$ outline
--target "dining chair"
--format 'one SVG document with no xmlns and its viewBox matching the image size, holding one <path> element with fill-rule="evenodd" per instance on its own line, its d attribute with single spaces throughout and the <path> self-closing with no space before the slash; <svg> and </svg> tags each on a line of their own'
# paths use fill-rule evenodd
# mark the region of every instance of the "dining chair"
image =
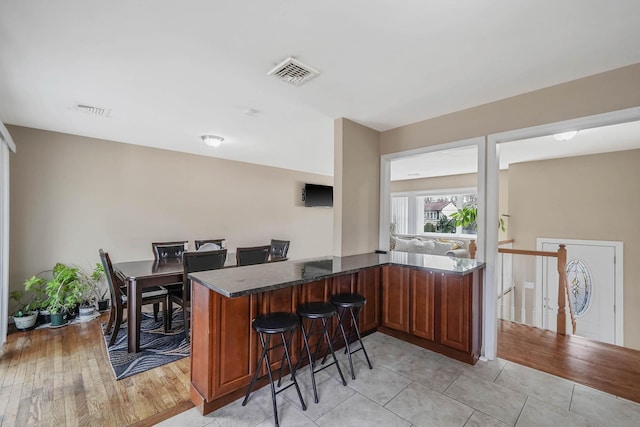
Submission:
<svg viewBox="0 0 640 427">
<path fill-rule="evenodd" d="M 123 318 L 123 313 L 127 306 L 127 301 L 126 288 L 122 279 L 115 274 L 110 258 L 108 253 L 100 249 L 99 251 L 100 257 L 108 283 L 111 296 L 111 307 L 110 316 L 104 334 L 108 335 L 111 331 L 113 325 L 113 331 L 108 346 L 110 347 L 115 343 Z M 145 288 L 142 294 L 141 305 L 152 304 L 161 304 L 163 312 L 163 320 L 165 333 L 168 329 L 168 293 L 166 289 L 162 287 L 152 287 L 150 288 Z"/>
<path fill-rule="evenodd" d="M 187 252 L 183 253 L 183 277 L 182 286 L 180 290 L 172 289 L 169 291 L 168 298 L 169 309 L 171 313 L 173 301 L 181 306 L 183 311 L 184 327 L 186 337 L 189 337 L 190 321 L 188 313 L 190 305 L 191 286 L 188 277 L 189 273 L 218 269 L 223 268 L 226 260 L 227 252 L 227 249 L 199 252 Z M 171 318 L 169 318 L 168 327 L 171 328 Z"/>
<path fill-rule="evenodd" d="M 238 247 L 236 250 L 236 262 L 237 266 L 242 266 L 265 263 L 268 261 L 271 247 L 269 244 L 264 246 L 248 247 Z"/>
<path fill-rule="evenodd" d="M 153 242 L 152 247 L 154 254 L 154 258 L 157 260 L 169 258 L 182 258 L 182 254 L 185 250 L 185 245 L 189 241 L 175 241 L 171 242 Z"/>
<path fill-rule="evenodd" d="M 287 254 L 289 248 L 290 242 L 289 240 L 278 240 L 272 239 L 270 249 L 270 255 L 273 259 L 273 257 L 286 258 Z"/>
<path fill-rule="evenodd" d="M 203 240 L 195 240 L 195 250 L 199 250 L 201 246 L 207 243 L 211 243 L 219 246 L 218 249 L 222 249 L 226 240 L 227 239 L 207 239 Z"/>
</svg>

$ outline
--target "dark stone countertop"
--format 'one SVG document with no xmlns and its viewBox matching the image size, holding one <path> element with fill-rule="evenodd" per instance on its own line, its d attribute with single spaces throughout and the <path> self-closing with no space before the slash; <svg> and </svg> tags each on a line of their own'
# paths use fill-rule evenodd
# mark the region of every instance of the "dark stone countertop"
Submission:
<svg viewBox="0 0 640 427">
<path fill-rule="evenodd" d="M 465 275 L 482 268 L 486 265 L 473 259 L 417 254 L 391 251 L 387 254 L 377 254 L 373 253 L 341 257 L 325 257 L 267 263 L 263 264 L 190 273 L 189 277 L 208 288 L 227 297 L 237 297 L 301 284 L 340 275 L 356 272 L 362 269 L 387 265 L 395 265 L 444 273 Z"/>
</svg>

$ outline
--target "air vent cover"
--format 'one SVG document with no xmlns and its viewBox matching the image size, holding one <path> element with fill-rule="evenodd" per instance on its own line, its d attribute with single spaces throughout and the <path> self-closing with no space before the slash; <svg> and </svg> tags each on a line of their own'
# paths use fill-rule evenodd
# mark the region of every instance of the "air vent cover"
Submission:
<svg viewBox="0 0 640 427">
<path fill-rule="evenodd" d="M 317 76 L 319 72 L 311 67 L 300 62 L 291 57 L 289 57 L 266 74 L 272 75 L 284 82 L 291 84 L 295 86 L 299 86 Z"/>
<path fill-rule="evenodd" d="M 108 117 L 110 113 L 110 109 L 108 109 L 101 107 L 92 106 L 84 104 L 77 104 L 75 108 L 76 110 L 87 114 L 104 117 Z"/>
</svg>

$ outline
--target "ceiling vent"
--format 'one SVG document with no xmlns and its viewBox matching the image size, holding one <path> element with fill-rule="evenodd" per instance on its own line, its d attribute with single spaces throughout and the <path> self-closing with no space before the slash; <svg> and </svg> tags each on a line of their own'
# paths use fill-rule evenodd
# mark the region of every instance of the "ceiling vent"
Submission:
<svg viewBox="0 0 640 427">
<path fill-rule="evenodd" d="M 266 74 L 272 75 L 284 82 L 291 84 L 295 86 L 299 86 L 320 74 L 319 72 L 311 67 L 300 62 L 291 57 L 289 57 Z"/>
<path fill-rule="evenodd" d="M 110 109 L 82 104 L 76 104 L 75 110 L 88 114 L 103 117 L 109 117 Z"/>
</svg>

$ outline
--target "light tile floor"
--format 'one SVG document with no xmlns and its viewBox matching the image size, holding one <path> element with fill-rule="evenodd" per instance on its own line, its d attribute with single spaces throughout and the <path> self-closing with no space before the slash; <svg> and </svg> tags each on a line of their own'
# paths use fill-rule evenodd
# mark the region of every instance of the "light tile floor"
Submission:
<svg viewBox="0 0 640 427">
<path fill-rule="evenodd" d="M 344 387 L 334 366 L 315 374 L 320 403 L 314 403 L 308 366 L 299 370 L 298 377 L 308 409 L 303 412 L 294 387 L 290 388 L 277 396 L 280 426 L 410 426 L 421 427 L 460 426 L 471 427 L 500 426 L 634 426 L 640 426 L 640 405 L 542 372 L 500 359 L 471 366 L 377 332 L 363 339 L 374 369 L 368 369 L 361 351 L 354 355 L 355 381 L 350 378 L 347 357 L 340 351 L 339 359 L 348 385 Z M 163 426 L 203 426 L 216 427 L 239 426 L 272 426 L 273 418 L 270 392 L 268 385 L 252 394 L 246 406 L 242 408 L 240 399 L 204 417 L 194 408 L 159 424 Z"/>
</svg>

